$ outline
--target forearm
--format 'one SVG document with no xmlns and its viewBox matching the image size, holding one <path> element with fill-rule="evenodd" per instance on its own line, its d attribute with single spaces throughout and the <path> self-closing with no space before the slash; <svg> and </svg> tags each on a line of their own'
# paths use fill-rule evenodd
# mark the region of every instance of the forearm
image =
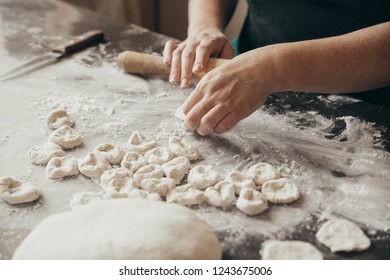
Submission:
<svg viewBox="0 0 390 280">
<path fill-rule="evenodd" d="M 341 36 L 309 41 L 274 45 L 255 50 L 254 55 L 258 52 L 266 52 L 272 56 L 274 75 L 274 91 L 290 91 L 336 93 L 342 93 L 357 92 L 390 85 L 390 23 L 388 22 Z"/>
<path fill-rule="evenodd" d="M 189 21 L 188 34 L 190 34 L 204 28 L 215 28 L 222 31 L 229 21 L 233 13 L 237 3 L 237 0 L 190 0 L 188 5 Z"/>
</svg>

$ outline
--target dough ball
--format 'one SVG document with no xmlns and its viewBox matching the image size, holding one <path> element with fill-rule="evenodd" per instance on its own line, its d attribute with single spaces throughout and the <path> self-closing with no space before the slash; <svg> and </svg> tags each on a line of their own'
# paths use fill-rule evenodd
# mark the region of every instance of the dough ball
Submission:
<svg viewBox="0 0 390 280">
<path fill-rule="evenodd" d="M 41 193 L 38 187 L 31 183 L 18 180 L 8 177 L 2 177 L 0 180 L 0 198 L 10 204 L 19 204 L 29 202 L 36 200 L 40 197 Z"/>
<path fill-rule="evenodd" d="M 256 189 L 256 185 L 253 180 L 253 179 L 247 176 L 243 173 L 238 171 L 232 171 L 228 173 L 225 179 L 225 181 L 233 183 L 235 186 L 235 194 L 238 195 L 240 194 L 241 190 L 241 189 L 246 188 L 252 189 Z"/>
<path fill-rule="evenodd" d="M 88 153 L 87 155 L 79 159 L 78 164 L 78 168 L 81 174 L 82 174 L 93 179 L 97 179 L 99 180 L 102 174 L 105 170 L 109 170 L 112 169 L 111 165 L 103 158 L 93 153 Z"/>
<path fill-rule="evenodd" d="M 125 154 L 125 152 L 121 149 L 120 148 L 108 143 L 103 143 L 105 144 L 101 144 L 96 147 L 95 148 L 93 152 L 97 155 L 102 157 L 107 160 L 107 162 L 113 165 L 120 164 Z"/>
<path fill-rule="evenodd" d="M 64 110 L 58 110 L 51 112 L 47 117 L 47 124 L 50 129 L 57 129 L 64 125 L 71 127 L 74 125 L 74 121 L 69 117 L 67 112 Z"/>
<path fill-rule="evenodd" d="M 79 146 L 82 142 L 81 136 L 73 129 L 69 126 L 67 125 L 63 125 L 52 133 L 49 138 L 50 141 L 60 146 L 64 149 L 70 149 Z"/>
<path fill-rule="evenodd" d="M 279 179 L 269 180 L 262 185 L 261 191 L 267 199 L 269 201 L 273 203 L 290 203 L 298 199 L 300 195 L 298 188 L 289 180 L 285 178 L 281 178 Z"/>
<path fill-rule="evenodd" d="M 256 190 L 244 188 L 245 189 L 242 189 L 238 198 L 236 202 L 236 207 L 241 211 L 246 214 L 251 216 L 259 214 L 263 212 L 268 208 L 268 204 L 267 200 L 264 195 L 257 191 Z"/>
<path fill-rule="evenodd" d="M 146 165 L 138 170 L 134 175 L 134 178 L 141 182 L 141 184 L 144 179 L 154 178 L 159 179 L 163 177 L 164 176 L 164 172 L 162 167 L 159 165 Z"/>
<path fill-rule="evenodd" d="M 188 158 L 189 160 L 194 161 L 198 159 L 200 155 L 200 153 L 197 147 L 193 145 L 181 138 L 177 136 L 171 136 L 168 142 L 170 150 L 177 156 L 183 156 Z"/>
<path fill-rule="evenodd" d="M 165 147 L 157 147 L 145 153 L 145 157 L 146 161 L 150 164 L 154 164 L 161 165 L 171 160 L 176 156 Z"/>
<path fill-rule="evenodd" d="M 270 240 L 263 243 L 260 252 L 263 260 L 322 260 L 323 258 L 322 253 L 311 244 L 306 242 L 300 241 L 284 241 Z"/>
<path fill-rule="evenodd" d="M 205 199 L 205 201 L 211 205 L 218 207 L 228 207 L 232 205 L 235 199 L 235 188 L 234 184 L 231 183 L 226 181 L 222 181 L 218 183 L 215 186 L 207 188 L 204 193 Z"/>
<path fill-rule="evenodd" d="M 52 158 L 65 156 L 65 153 L 60 146 L 54 143 L 50 142 L 46 142 L 46 143 L 40 146 L 34 146 L 29 149 L 28 154 L 30 160 L 33 164 L 42 165 L 47 165 L 47 164 Z"/>
<path fill-rule="evenodd" d="M 70 155 L 65 155 L 67 156 L 52 158 L 48 163 L 46 167 L 46 172 L 48 180 L 49 179 L 55 180 L 62 179 L 65 177 L 71 176 L 79 174 L 78 163 L 77 159 Z"/>
<path fill-rule="evenodd" d="M 200 189 L 205 189 L 209 187 L 214 185 L 221 180 L 221 177 L 217 171 L 210 165 L 198 165 L 194 167 L 193 167 L 190 171 L 187 178 L 188 182 L 189 183 Z"/>
<path fill-rule="evenodd" d="M 179 186 L 175 188 L 167 195 L 166 200 L 169 203 L 175 203 L 183 205 L 199 205 L 203 203 L 204 201 L 204 192 L 196 188 L 190 184 L 186 184 L 186 185 Z"/>
<path fill-rule="evenodd" d="M 276 179 L 281 177 L 280 171 L 270 164 L 268 163 L 262 162 L 250 167 L 246 174 L 247 176 L 252 178 L 257 186 L 262 186 L 263 183 L 269 180 Z"/>
<path fill-rule="evenodd" d="M 212 228 L 193 211 L 182 206 L 144 200 L 116 199 L 90 204 L 75 210 L 52 215 L 36 226 L 15 251 L 13 259 L 25 260 L 29 259 L 48 260 L 78 260 L 89 259 L 124 260 L 128 259 L 135 260 L 192 260 L 221 259 L 222 253 L 219 242 Z"/>
<path fill-rule="evenodd" d="M 181 181 L 188 172 L 190 166 L 190 162 L 188 158 L 182 156 L 178 156 L 172 160 L 162 165 L 164 173 L 166 177 L 174 179 L 176 184 L 180 184 Z"/>
<path fill-rule="evenodd" d="M 347 252 L 354 251 L 363 251 L 369 248 L 371 244 L 370 240 L 363 232 L 360 228 L 351 222 L 347 220 L 339 219 L 334 219 L 326 222 L 321 226 L 316 235 L 317 240 L 327 247 L 329 247 L 332 252 L 336 252 L 343 251 Z"/>
<path fill-rule="evenodd" d="M 140 153 L 134 152 L 128 152 L 123 158 L 121 162 L 121 167 L 126 168 L 132 171 L 132 172 L 136 172 L 138 170 L 142 167 L 146 165 L 147 165 L 147 163 L 144 157 Z"/>
<path fill-rule="evenodd" d="M 137 131 L 133 132 L 128 141 L 127 146 L 129 152 L 135 152 L 139 153 L 143 155 L 154 148 L 157 147 L 157 142 L 153 139 L 148 137 Z"/>
</svg>

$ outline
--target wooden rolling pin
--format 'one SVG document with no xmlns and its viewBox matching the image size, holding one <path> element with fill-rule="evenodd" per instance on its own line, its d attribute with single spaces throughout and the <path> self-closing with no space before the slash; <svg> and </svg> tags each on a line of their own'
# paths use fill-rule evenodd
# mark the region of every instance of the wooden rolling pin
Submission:
<svg viewBox="0 0 390 280">
<path fill-rule="evenodd" d="M 118 66 L 127 72 L 132 74 L 155 75 L 169 76 L 170 72 L 170 66 L 163 64 L 161 56 L 154 55 L 142 53 L 131 51 L 124 51 L 118 55 L 117 62 Z M 210 58 L 207 66 L 205 70 L 194 78 L 199 81 L 205 74 L 215 68 L 229 60 L 225 59 Z"/>
</svg>

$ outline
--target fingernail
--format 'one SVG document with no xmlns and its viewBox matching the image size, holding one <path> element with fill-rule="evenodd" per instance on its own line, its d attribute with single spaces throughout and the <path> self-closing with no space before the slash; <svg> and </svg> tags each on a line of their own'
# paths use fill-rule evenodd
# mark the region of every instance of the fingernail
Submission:
<svg viewBox="0 0 390 280">
<path fill-rule="evenodd" d="M 185 79 L 182 79 L 181 83 L 181 87 L 184 88 L 188 87 L 189 85 L 188 79 L 184 78 Z"/>
<path fill-rule="evenodd" d="M 195 64 L 193 68 L 193 72 L 196 73 L 201 71 L 202 69 L 202 65 L 200 64 Z"/>
<path fill-rule="evenodd" d="M 183 122 L 183 127 L 186 132 L 190 133 L 194 131 L 195 130 L 191 128 L 184 123 Z"/>
<path fill-rule="evenodd" d="M 178 83 L 178 75 L 176 74 L 171 74 L 170 77 L 169 82 L 170 80 L 170 82 L 175 84 Z"/>
</svg>

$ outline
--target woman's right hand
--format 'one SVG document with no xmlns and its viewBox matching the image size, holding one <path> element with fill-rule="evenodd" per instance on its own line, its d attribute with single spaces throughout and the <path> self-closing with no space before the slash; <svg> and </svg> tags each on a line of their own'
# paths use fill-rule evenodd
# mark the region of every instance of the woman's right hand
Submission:
<svg viewBox="0 0 390 280">
<path fill-rule="evenodd" d="M 219 29 L 211 28 L 207 28 L 198 30 L 190 33 L 187 39 L 179 44 L 171 40 L 166 42 L 163 53 L 163 63 L 171 66 L 169 81 L 174 84 L 178 84 L 178 82 L 183 89 L 189 87 L 193 74 L 198 75 L 202 73 L 206 67 L 210 57 L 216 57 L 230 59 L 234 57 L 234 50 L 227 38 Z"/>
</svg>

